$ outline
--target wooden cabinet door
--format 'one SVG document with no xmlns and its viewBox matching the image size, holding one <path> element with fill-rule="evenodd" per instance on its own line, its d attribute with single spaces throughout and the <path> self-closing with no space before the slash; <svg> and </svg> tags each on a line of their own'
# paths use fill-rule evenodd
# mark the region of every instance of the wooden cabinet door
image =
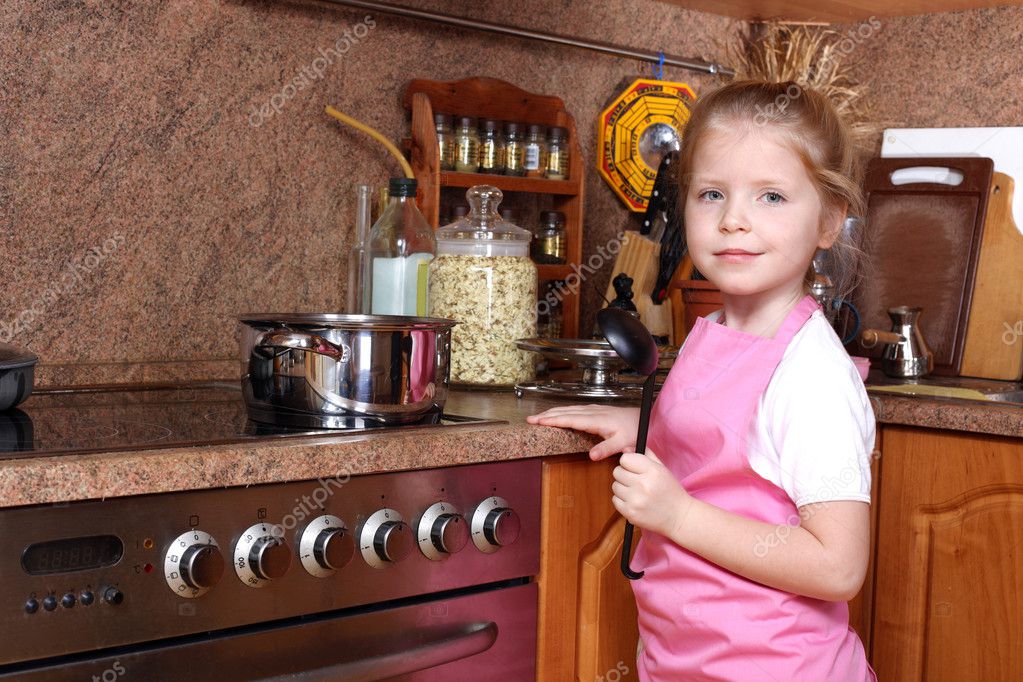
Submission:
<svg viewBox="0 0 1023 682">
<path fill-rule="evenodd" d="M 899 682 L 1018 681 L 1023 670 L 1023 442 L 1018 439 L 901 427 L 885 427 L 883 437 L 883 482 L 879 509 L 873 640 L 873 665 L 881 681 Z"/>
<path fill-rule="evenodd" d="M 593 463 L 583 454 L 544 460 L 543 474 L 541 540 L 541 564 L 538 578 L 540 606 L 539 611 L 537 679 L 546 682 L 637 680 L 635 661 L 638 638 L 635 603 L 628 580 L 620 573 L 619 563 L 624 522 L 611 505 L 612 472 L 618 458 Z"/>
</svg>

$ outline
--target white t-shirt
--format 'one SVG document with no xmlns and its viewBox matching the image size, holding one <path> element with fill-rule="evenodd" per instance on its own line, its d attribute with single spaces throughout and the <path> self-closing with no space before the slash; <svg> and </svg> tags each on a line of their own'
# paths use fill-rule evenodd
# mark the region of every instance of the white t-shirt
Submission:
<svg viewBox="0 0 1023 682">
<path fill-rule="evenodd" d="M 751 424 L 748 451 L 751 468 L 759 475 L 783 489 L 798 507 L 819 502 L 843 500 L 870 502 L 871 478 L 870 463 L 875 441 L 875 415 L 858 371 L 822 312 L 817 309 L 793 337 L 759 402 Z M 725 311 L 716 310 L 705 317 L 715 323 Z"/>
</svg>

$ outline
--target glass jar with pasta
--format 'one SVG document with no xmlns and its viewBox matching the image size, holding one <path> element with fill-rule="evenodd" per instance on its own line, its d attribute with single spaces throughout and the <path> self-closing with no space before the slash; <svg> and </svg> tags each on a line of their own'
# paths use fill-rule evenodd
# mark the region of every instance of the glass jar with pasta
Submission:
<svg viewBox="0 0 1023 682">
<path fill-rule="evenodd" d="M 470 206 L 469 215 L 437 230 L 438 254 L 429 265 L 429 315 L 456 320 L 459 324 L 452 330 L 450 380 L 455 384 L 482 386 L 512 386 L 534 378 L 534 360 L 530 353 L 517 349 L 515 339 L 536 337 L 536 308 L 537 270 L 529 256 L 530 232 L 502 219 L 496 210 L 504 195 L 495 187 L 477 184 L 465 193 Z"/>
</svg>

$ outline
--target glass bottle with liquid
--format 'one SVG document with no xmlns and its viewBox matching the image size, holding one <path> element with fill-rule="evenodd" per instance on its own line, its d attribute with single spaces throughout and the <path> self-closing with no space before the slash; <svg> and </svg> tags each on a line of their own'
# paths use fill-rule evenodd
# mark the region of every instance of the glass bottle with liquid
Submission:
<svg viewBox="0 0 1023 682">
<path fill-rule="evenodd" d="M 380 315 L 426 316 L 427 312 L 428 267 L 436 252 L 436 242 L 433 230 L 415 204 L 417 180 L 404 178 L 391 178 L 389 185 L 389 203 L 371 230 L 366 248 L 366 274 L 364 278 L 365 296 L 369 304 L 368 314 Z"/>
<path fill-rule="evenodd" d="M 368 185 L 358 185 L 357 190 L 355 242 L 350 251 L 348 259 L 348 283 L 345 312 L 351 314 L 363 314 L 368 312 L 368 303 L 365 296 L 366 292 L 363 278 L 366 265 L 366 249 L 371 223 L 372 198 L 372 188 Z"/>
</svg>

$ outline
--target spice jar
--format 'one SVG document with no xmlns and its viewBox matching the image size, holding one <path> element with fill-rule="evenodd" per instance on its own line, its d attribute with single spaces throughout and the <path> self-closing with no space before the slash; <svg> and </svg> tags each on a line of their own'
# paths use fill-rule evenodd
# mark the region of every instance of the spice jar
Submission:
<svg viewBox="0 0 1023 682">
<path fill-rule="evenodd" d="M 539 229 L 533 242 L 532 257 L 535 262 L 545 264 L 562 264 L 566 262 L 566 244 L 565 217 L 563 213 L 556 211 L 545 211 L 541 213 Z"/>
<path fill-rule="evenodd" d="M 561 281 L 551 281 L 546 283 L 545 294 L 537 304 L 538 314 L 538 323 L 537 336 L 541 338 L 561 338 L 563 322 L 562 291 L 565 287 L 565 283 Z"/>
<path fill-rule="evenodd" d="M 525 151 L 525 142 L 522 125 L 517 123 L 510 122 L 505 125 L 505 167 L 504 171 L 505 175 L 520 176 L 525 175 L 524 161 Z"/>
<path fill-rule="evenodd" d="M 480 133 L 479 173 L 503 173 L 505 161 L 505 146 L 500 130 L 500 125 L 498 121 L 490 119 L 486 119 L 481 127 Z"/>
<path fill-rule="evenodd" d="M 438 254 L 429 265 L 430 315 L 457 320 L 458 324 L 452 331 L 450 361 L 450 380 L 455 383 L 490 386 L 509 386 L 534 378 L 534 363 L 530 353 L 518 350 L 515 339 L 536 337 L 537 271 L 528 254 L 530 232 L 501 219 L 496 210 L 503 196 L 499 188 L 478 184 L 465 193 L 471 207 L 469 216 L 437 230 Z"/>
<path fill-rule="evenodd" d="M 503 220 L 511 223 L 518 224 L 518 213 L 515 208 L 509 207 L 500 207 L 499 214 Z"/>
<path fill-rule="evenodd" d="M 524 163 L 525 175 L 529 177 L 541 177 L 544 173 L 547 154 L 547 144 L 543 125 L 531 124 L 528 128 L 528 132 L 524 148 Z"/>
<path fill-rule="evenodd" d="M 452 116 L 442 113 L 435 113 L 434 118 L 439 150 L 439 160 L 441 170 L 455 170 L 455 138 L 452 123 Z"/>
<path fill-rule="evenodd" d="M 544 174 L 546 178 L 564 180 L 568 173 L 569 149 L 567 141 L 567 129 L 560 127 L 551 127 L 548 133 L 547 150 L 547 156 Z"/>
<path fill-rule="evenodd" d="M 479 136 L 477 131 L 475 119 L 468 117 L 462 117 L 459 121 L 459 125 L 456 136 L 455 163 L 455 170 L 462 172 L 477 172 L 479 165 Z"/>
</svg>

